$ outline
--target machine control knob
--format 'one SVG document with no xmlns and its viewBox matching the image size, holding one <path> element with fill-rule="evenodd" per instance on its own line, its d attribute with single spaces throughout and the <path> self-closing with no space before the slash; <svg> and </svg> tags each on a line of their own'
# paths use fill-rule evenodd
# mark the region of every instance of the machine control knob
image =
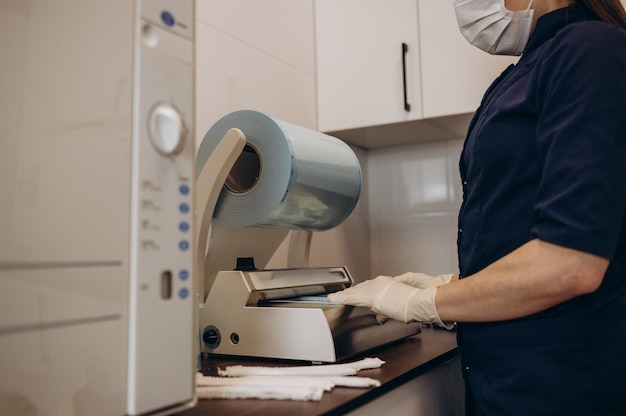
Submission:
<svg viewBox="0 0 626 416">
<path fill-rule="evenodd" d="M 185 144 L 186 132 L 184 121 L 178 109 L 168 103 L 161 102 L 155 105 L 150 113 L 148 123 L 149 138 L 156 149 L 162 156 L 172 156 L 178 154 L 183 148 Z"/>
<path fill-rule="evenodd" d="M 208 348 L 212 349 L 216 349 L 219 345 L 221 341 L 221 335 L 219 329 L 212 325 L 210 325 L 204 328 L 202 338 L 204 343 Z"/>
</svg>

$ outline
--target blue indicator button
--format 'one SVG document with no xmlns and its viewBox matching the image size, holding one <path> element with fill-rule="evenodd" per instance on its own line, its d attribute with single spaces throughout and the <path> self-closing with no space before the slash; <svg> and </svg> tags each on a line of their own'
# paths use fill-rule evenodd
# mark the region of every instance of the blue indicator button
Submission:
<svg viewBox="0 0 626 416">
<path fill-rule="evenodd" d="M 186 270 L 184 269 L 179 272 L 179 278 L 184 281 L 188 279 L 189 277 L 189 272 Z"/>
<path fill-rule="evenodd" d="M 182 299 L 186 299 L 189 295 L 189 290 L 187 288 L 183 288 L 179 290 L 179 297 Z"/>
<path fill-rule="evenodd" d="M 179 248 L 181 251 L 185 251 L 189 249 L 189 242 L 185 240 L 181 240 L 179 243 Z"/>
<path fill-rule="evenodd" d="M 175 22 L 174 16 L 169 12 L 167 11 L 163 11 L 161 14 L 161 19 L 165 25 L 169 26 L 170 27 L 174 26 Z"/>
<path fill-rule="evenodd" d="M 190 191 L 190 187 L 188 185 L 184 184 L 183 184 L 179 186 L 179 192 L 183 195 L 188 195 Z"/>
<path fill-rule="evenodd" d="M 186 203 L 181 203 L 179 206 L 179 211 L 182 213 L 188 213 L 190 209 L 190 206 Z"/>
<path fill-rule="evenodd" d="M 189 231 L 190 226 L 188 222 L 184 221 L 183 221 L 179 223 L 179 229 L 181 232 L 185 232 Z"/>
</svg>

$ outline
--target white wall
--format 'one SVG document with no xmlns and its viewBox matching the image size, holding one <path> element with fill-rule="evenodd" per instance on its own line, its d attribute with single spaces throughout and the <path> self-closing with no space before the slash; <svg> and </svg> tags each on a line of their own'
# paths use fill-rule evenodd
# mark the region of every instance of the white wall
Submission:
<svg viewBox="0 0 626 416">
<path fill-rule="evenodd" d="M 278 0 L 198 0 L 196 4 L 196 69 L 196 95 L 197 115 L 196 136 L 198 146 L 204 134 L 217 119 L 235 110 L 252 109 L 263 112 L 274 117 L 310 128 L 316 128 L 316 108 L 314 47 L 313 0 L 302 1 Z"/>
</svg>

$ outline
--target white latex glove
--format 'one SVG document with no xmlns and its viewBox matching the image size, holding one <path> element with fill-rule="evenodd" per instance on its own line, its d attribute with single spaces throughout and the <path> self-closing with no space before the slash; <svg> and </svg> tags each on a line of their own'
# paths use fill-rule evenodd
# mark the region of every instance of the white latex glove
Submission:
<svg viewBox="0 0 626 416">
<path fill-rule="evenodd" d="M 377 278 L 371 279 L 350 287 L 342 291 L 333 293 L 327 295 L 328 300 L 334 303 L 356 306 L 363 306 L 371 309 L 373 305 L 376 296 L 384 290 L 388 284 L 388 279 L 392 279 L 392 277 L 386 276 L 378 276 Z"/>
<path fill-rule="evenodd" d="M 416 288 L 388 276 L 379 276 L 374 279 L 369 280 L 339 292 L 327 295 L 331 302 L 357 306 L 364 306 L 369 308 L 374 312 L 393 319 L 406 323 L 413 321 L 438 325 L 448 329 L 452 328 L 453 324 L 441 321 L 436 309 L 434 300 L 437 287 L 422 288 Z"/>
<path fill-rule="evenodd" d="M 419 288 L 425 289 L 426 288 L 435 287 L 450 283 L 451 280 L 454 275 L 452 274 L 444 274 L 436 276 L 432 276 L 422 273 L 407 272 L 401 275 L 393 277 L 394 279 L 414 287 Z"/>
</svg>

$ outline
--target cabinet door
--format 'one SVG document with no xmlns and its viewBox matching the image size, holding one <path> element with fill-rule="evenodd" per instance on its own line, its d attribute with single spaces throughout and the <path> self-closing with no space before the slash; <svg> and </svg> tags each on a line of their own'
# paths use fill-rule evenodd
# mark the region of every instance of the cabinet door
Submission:
<svg viewBox="0 0 626 416">
<path fill-rule="evenodd" d="M 469 44 L 459 30 L 452 1 L 432 0 L 418 0 L 419 32 L 421 59 L 423 106 L 423 117 L 428 118 L 472 112 L 477 108 L 484 92 L 491 82 L 511 63 L 515 62 L 518 58 L 511 57 L 493 56 Z"/>
<path fill-rule="evenodd" d="M 417 0 L 316 0 L 317 81 L 318 85 L 318 128 L 323 131 L 332 131 L 420 119 L 422 112 L 421 105 L 419 51 L 417 37 Z M 406 73 L 406 97 L 411 109 L 405 110 L 405 86 L 403 80 L 403 54 L 406 59 L 404 66 Z M 404 42 L 408 49 L 405 55 L 402 47 Z"/>
</svg>

